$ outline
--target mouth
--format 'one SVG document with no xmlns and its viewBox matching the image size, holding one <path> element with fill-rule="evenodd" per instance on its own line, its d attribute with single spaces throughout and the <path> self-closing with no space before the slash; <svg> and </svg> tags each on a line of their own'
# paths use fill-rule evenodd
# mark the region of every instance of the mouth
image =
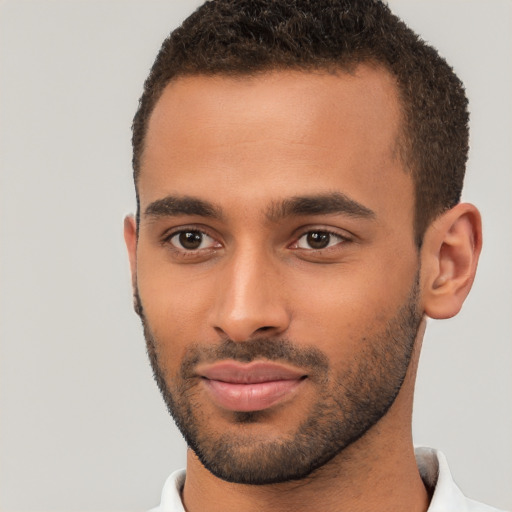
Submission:
<svg viewBox="0 0 512 512">
<path fill-rule="evenodd" d="M 233 361 L 225 361 L 208 365 L 201 365 L 198 369 L 197 373 L 201 378 L 213 402 L 220 407 L 227 410 L 239 412 L 248 412 L 265 410 L 292 397 L 307 377 L 303 371 L 280 364 L 267 361 L 255 361 L 251 363 L 244 364 Z"/>
</svg>

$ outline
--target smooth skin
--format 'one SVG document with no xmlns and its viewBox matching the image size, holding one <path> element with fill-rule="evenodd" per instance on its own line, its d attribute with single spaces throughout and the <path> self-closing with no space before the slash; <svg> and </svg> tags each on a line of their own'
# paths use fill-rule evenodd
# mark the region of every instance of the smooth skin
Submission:
<svg viewBox="0 0 512 512">
<path fill-rule="evenodd" d="M 252 77 L 182 77 L 168 85 L 151 116 L 138 184 L 141 217 L 138 235 L 134 217 L 125 218 L 125 234 L 134 285 L 138 290 L 147 320 L 154 334 L 167 379 L 172 379 L 188 346 L 196 342 L 215 344 L 227 338 L 241 343 L 256 337 L 285 337 L 298 344 L 315 343 L 336 370 L 361 353 L 357 340 L 380 330 L 406 300 L 419 270 L 419 308 L 427 317 L 447 318 L 457 314 L 472 284 L 481 246 L 481 223 L 476 207 L 462 203 L 438 217 L 426 231 L 421 251 L 415 246 L 413 229 L 414 199 L 413 183 L 398 156 L 397 141 L 401 120 L 396 87 L 392 77 L 380 68 L 362 64 L 352 73 L 269 72 Z M 412 402 L 416 369 L 426 320 L 422 321 L 405 381 L 389 412 L 357 441 L 303 481 L 257 486 L 228 483 L 209 473 L 189 449 L 183 499 L 186 511 L 347 511 L 426 511 L 430 500 L 415 463 L 411 433 Z M 274 407 L 271 421 L 250 425 L 254 438 L 284 435 L 305 418 L 315 400 L 315 387 L 301 386 L 299 398 Z M 342 211 L 318 214 L 268 215 L 285 201 L 298 196 L 323 196 L 340 193 L 374 213 L 368 217 Z M 178 214 L 147 215 L 148 206 L 168 196 L 196 198 L 213 206 L 218 215 Z M 199 399 L 210 429 L 237 435 L 237 426 L 203 394 Z M 179 229 L 203 232 L 200 248 L 193 251 L 182 246 Z M 308 236 L 314 230 L 331 233 L 326 249 L 311 248 Z"/>
</svg>

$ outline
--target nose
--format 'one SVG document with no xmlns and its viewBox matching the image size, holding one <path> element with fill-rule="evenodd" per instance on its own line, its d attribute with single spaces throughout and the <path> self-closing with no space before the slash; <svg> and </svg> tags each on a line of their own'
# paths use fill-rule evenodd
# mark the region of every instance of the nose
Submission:
<svg viewBox="0 0 512 512">
<path fill-rule="evenodd" d="M 218 281 L 219 285 L 211 315 L 211 324 L 217 333 L 234 341 L 243 341 L 260 336 L 272 336 L 281 335 L 287 330 L 290 320 L 290 315 L 286 304 L 282 278 L 276 265 L 271 262 L 269 257 L 259 253 L 255 250 L 239 251 L 228 260 L 219 272 Z"/>
</svg>

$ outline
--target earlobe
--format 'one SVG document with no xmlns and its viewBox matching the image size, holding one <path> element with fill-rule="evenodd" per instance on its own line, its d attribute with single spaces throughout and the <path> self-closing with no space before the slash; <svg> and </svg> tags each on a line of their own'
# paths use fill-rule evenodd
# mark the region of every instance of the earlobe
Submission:
<svg viewBox="0 0 512 512">
<path fill-rule="evenodd" d="M 480 214 L 475 206 L 467 203 L 461 203 L 440 216 L 430 225 L 425 234 L 421 253 L 422 263 L 422 277 L 423 305 L 425 313 L 430 317 L 440 319 L 453 317 L 458 313 L 473 284 L 482 244 L 482 231 Z"/>
<path fill-rule="evenodd" d="M 134 285 L 136 280 L 136 263 L 137 241 L 137 230 L 136 223 L 135 219 L 133 215 L 127 215 L 124 220 L 124 237 L 128 253 L 129 258 L 132 281 L 132 285 Z"/>
</svg>

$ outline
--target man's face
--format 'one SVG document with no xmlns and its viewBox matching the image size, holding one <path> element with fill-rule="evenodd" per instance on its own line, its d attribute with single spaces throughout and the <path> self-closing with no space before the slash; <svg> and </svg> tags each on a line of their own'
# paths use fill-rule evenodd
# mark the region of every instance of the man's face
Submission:
<svg viewBox="0 0 512 512">
<path fill-rule="evenodd" d="M 239 78 L 195 76 L 178 79 L 167 87 L 150 118 L 139 183 L 140 221 L 137 251 L 131 250 L 137 299 L 155 375 L 166 401 L 189 445 L 212 473 L 227 480 L 245 483 L 268 483 L 306 476 L 363 435 L 388 412 L 404 379 L 421 315 L 418 305 L 419 258 L 413 235 L 413 183 L 399 161 L 397 146 L 400 117 L 397 94 L 391 77 L 383 71 L 361 65 L 354 74 L 279 72 Z"/>
</svg>

